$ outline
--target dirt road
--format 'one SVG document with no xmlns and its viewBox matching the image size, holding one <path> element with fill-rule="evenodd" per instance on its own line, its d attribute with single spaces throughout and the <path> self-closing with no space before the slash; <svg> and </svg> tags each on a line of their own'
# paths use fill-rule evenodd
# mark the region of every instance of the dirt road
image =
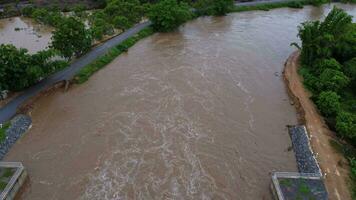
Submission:
<svg viewBox="0 0 356 200">
<path fill-rule="evenodd" d="M 317 155 L 317 159 L 323 172 L 326 176 L 325 183 L 329 194 L 329 198 L 333 200 L 346 200 L 351 199 L 351 196 L 347 182 L 349 170 L 344 166 L 346 165 L 341 166 L 337 163 L 345 162 L 345 158 L 334 150 L 329 141 L 335 136 L 335 133 L 328 129 L 327 125 L 310 98 L 310 93 L 303 87 L 302 78 L 298 75 L 299 59 L 300 52 L 294 52 L 288 59 L 286 63 L 285 62 L 284 78 L 288 88 L 290 96 L 293 100 L 299 112 L 301 122 L 305 123 L 310 135 L 312 148 Z"/>
</svg>

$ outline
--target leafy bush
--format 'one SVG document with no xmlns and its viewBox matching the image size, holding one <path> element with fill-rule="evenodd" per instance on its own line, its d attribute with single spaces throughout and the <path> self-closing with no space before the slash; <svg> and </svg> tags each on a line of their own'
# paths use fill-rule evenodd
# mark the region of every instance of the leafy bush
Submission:
<svg viewBox="0 0 356 200">
<path fill-rule="evenodd" d="M 311 4 L 315 6 L 319 6 L 323 4 L 328 2 L 328 0 L 310 0 Z"/>
<path fill-rule="evenodd" d="M 150 10 L 148 15 L 149 19 L 153 22 L 153 28 L 158 31 L 165 32 L 173 30 L 188 20 L 192 18 L 192 14 L 189 7 L 186 3 L 179 3 L 178 4 L 176 0 L 163 0 L 158 3 L 152 6 Z"/>
<path fill-rule="evenodd" d="M 0 142 L 4 141 L 6 137 L 6 131 L 10 126 L 11 125 L 8 121 L 7 123 L 1 125 L 0 128 Z"/>
<path fill-rule="evenodd" d="M 312 66 L 312 71 L 316 74 L 320 74 L 326 69 L 331 69 L 340 71 L 342 70 L 342 66 L 336 59 L 332 58 L 325 58 L 323 59 L 319 59 L 315 61 L 314 62 Z"/>
<path fill-rule="evenodd" d="M 334 116 L 339 112 L 340 108 L 340 97 L 337 93 L 330 91 L 324 91 L 319 94 L 319 95 L 316 102 L 319 109 L 322 113 L 323 114 L 328 117 L 333 116 Z"/>
<path fill-rule="evenodd" d="M 308 67 L 304 66 L 303 66 L 301 67 L 300 67 L 298 72 L 303 78 L 304 79 L 303 82 L 306 88 L 312 92 L 314 94 L 318 94 L 320 91 L 322 86 L 321 85 L 320 80 L 319 82 L 319 77 L 314 75 Z"/>
<path fill-rule="evenodd" d="M 356 159 L 355 158 L 351 158 L 350 161 L 351 172 L 351 176 L 355 181 L 356 179 Z"/>
<path fill-rule="evenodd" d="M 300 9 L 304 7 L 302 2 L 300 1 L 291 1 L 288 6 L 288 7 L 292 8 L 296 8 Z"/>
<path fill-rule="evenodd" d="M 113 22 L 115 27 L 119 29 L 124 30 L 129 29 L 127 28 L 131 27 L 131 25 L 129 21 L 126 17 L 122 16 L 118 16 L 114 18 L 114 22 Z"/>
<path fill-rule="evenodd" d="M 356 117 L 354 114 L 342 111 L 337 115 L 336 122 L 336 128 L 339 134 L 346 138 L 352 139 L 356 137 Z"/>
<path fill-rule="evenodd" d="M 114 29 L 113 25 L 109 23 L 108 16 L 102 11 L 96 11 L 90 16 L 89 20 L 90 26 L 91 26 L 90 31 L 93 38 L 97 40 L 101 40 L 102 39 L 104 35 L 110 35 L 114 34 Z"/>
<path fill-rule="evenodd" d="M 331 69 L 325 69 L 321 74 L 319 79 L 323 90 L 327 90 L 337 92 L 344 88 L 350 83 L 350 79 L 346 76 L 345 76 L 343 72 L 337 70 Z"/>
<path fill-rule="evenodd" d="M 126 18 L 129 22 L 130 24 L 134 24 L 139 22 L 143 16 L 144 10 L 145 9 L 141 6 L 140 1 L 136 0 L 107 0 L 107 5 L 104 9 L 104 13 L 109 17 L 107 18 L 113 20 L 114 18 L 118 16 L 122 16 Z"/>
</svg>

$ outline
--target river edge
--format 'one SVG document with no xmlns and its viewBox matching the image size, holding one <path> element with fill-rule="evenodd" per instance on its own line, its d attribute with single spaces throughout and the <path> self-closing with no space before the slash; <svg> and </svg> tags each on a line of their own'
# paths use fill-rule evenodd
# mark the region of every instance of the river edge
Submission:
<svg viewBox="0 0 356 200">
<path fill-rule="evenodd" d="M 288 94 L 292 101 L 297 111 L 298 118 L 298 122 L 305 125 L 310 135 L 310 141 L 313 151 L 316 153 L 318 161 L 325 179 L 325 183 L 330 199 L 345 200 L 352 199 L 348 184 L 349 174 L 349 168 L 347 164 L 340 165 L 340 162 L 347 163 L 347 162 L 344 156 L 335 151 L 333 147 L 330 144 L 330 140 L 336 139 L 335 133 L 330 130 L 323 119 L 315 105 L 310 98 L 311 94 L 304 88 L 302 77 L 300 77 L 298 73 L 300 52 L 296 51 L 291 54 L 285 63 L 285 66 L 283 72 L 283 78 L 285 82 Z"/>
</svg>

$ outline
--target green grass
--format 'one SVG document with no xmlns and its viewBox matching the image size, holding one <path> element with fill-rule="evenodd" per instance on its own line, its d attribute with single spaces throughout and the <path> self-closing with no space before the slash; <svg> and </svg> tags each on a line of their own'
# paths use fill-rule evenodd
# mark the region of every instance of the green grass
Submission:
<svg viewBox="0 0 356 200">
<path fill-rule="evenodd" d="M 74 79 L 76 83 L 80 84 L 86 82 L 89 78 L 92 75 L 99 70 L 104 67 L 112 61 L 118 56 L 123 53 L 128 51 L 128 49 L 141 39 L 153 34 L 154 32 L 152 28 L 145 28 L 139 32 L 135 35 L 127 39 L 120 44 L 115 47 L 111 48 L 106 54 L 98 58 L 94 61 L 80 70 L 76 75 Z"/>
<path fill-rule="evenodd" d="M 281 179 L 280 181 L 280 185 L 288 187 L 291 187 L 293 183 L 292 184 L 292 180 L 288 179 Z"/>
<path fill-rule="evenodd" d="M 4 124 L 3 124 L 1 128 L 0 129 L 0 142 L 4 141 L 6 137 L 6 130 L 10 127 L 10 123 L 8 122 Z"/>
<path fill-rule="evenodd" d="M 0 192 L 1 192 L 6 188 L 7 184 L 7 182 L 1 181 L 0 182 Z"/>
<path fill-rule="evenodd" d="M 13 169 L 9 168 L 5 168 L 4 170 L 3 177 L 7 178 L 11 177 L 14 173 L 13 174 Z"/>
</svg>

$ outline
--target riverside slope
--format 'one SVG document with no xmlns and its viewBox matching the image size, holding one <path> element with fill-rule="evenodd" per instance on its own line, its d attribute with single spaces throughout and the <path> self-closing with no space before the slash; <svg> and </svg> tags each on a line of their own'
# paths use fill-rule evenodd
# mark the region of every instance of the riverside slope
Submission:
<svg viewBox="0 0 356 200">
<path fill-rule="evenodd" d="M 326 173 L 325 183 L 329 194 L 329 198 L 335 200 L 351 200 L 351 196 L 347 182 L 348 176 L 348 169 L 339 165 L 339 161 L 345 162 L 345 158 L 334 150 L 329 141 L 336 135 L 327 127 L 323 118 L 319 113 L 315 105 L 310 98 L 310 93 L 308 93 L 304 87 L 302 79 L 298 74 L 299 60 L 300 53 L 298 51 L 291 54 L 285 64 L 284 77 L 287 86 L 291 97 L 295 102 L 300 115 L 301 120 L 306 126 L 310 135 L 312 148 L 317 155 L 317 159 L 323 173 Z"/>
</svg>

